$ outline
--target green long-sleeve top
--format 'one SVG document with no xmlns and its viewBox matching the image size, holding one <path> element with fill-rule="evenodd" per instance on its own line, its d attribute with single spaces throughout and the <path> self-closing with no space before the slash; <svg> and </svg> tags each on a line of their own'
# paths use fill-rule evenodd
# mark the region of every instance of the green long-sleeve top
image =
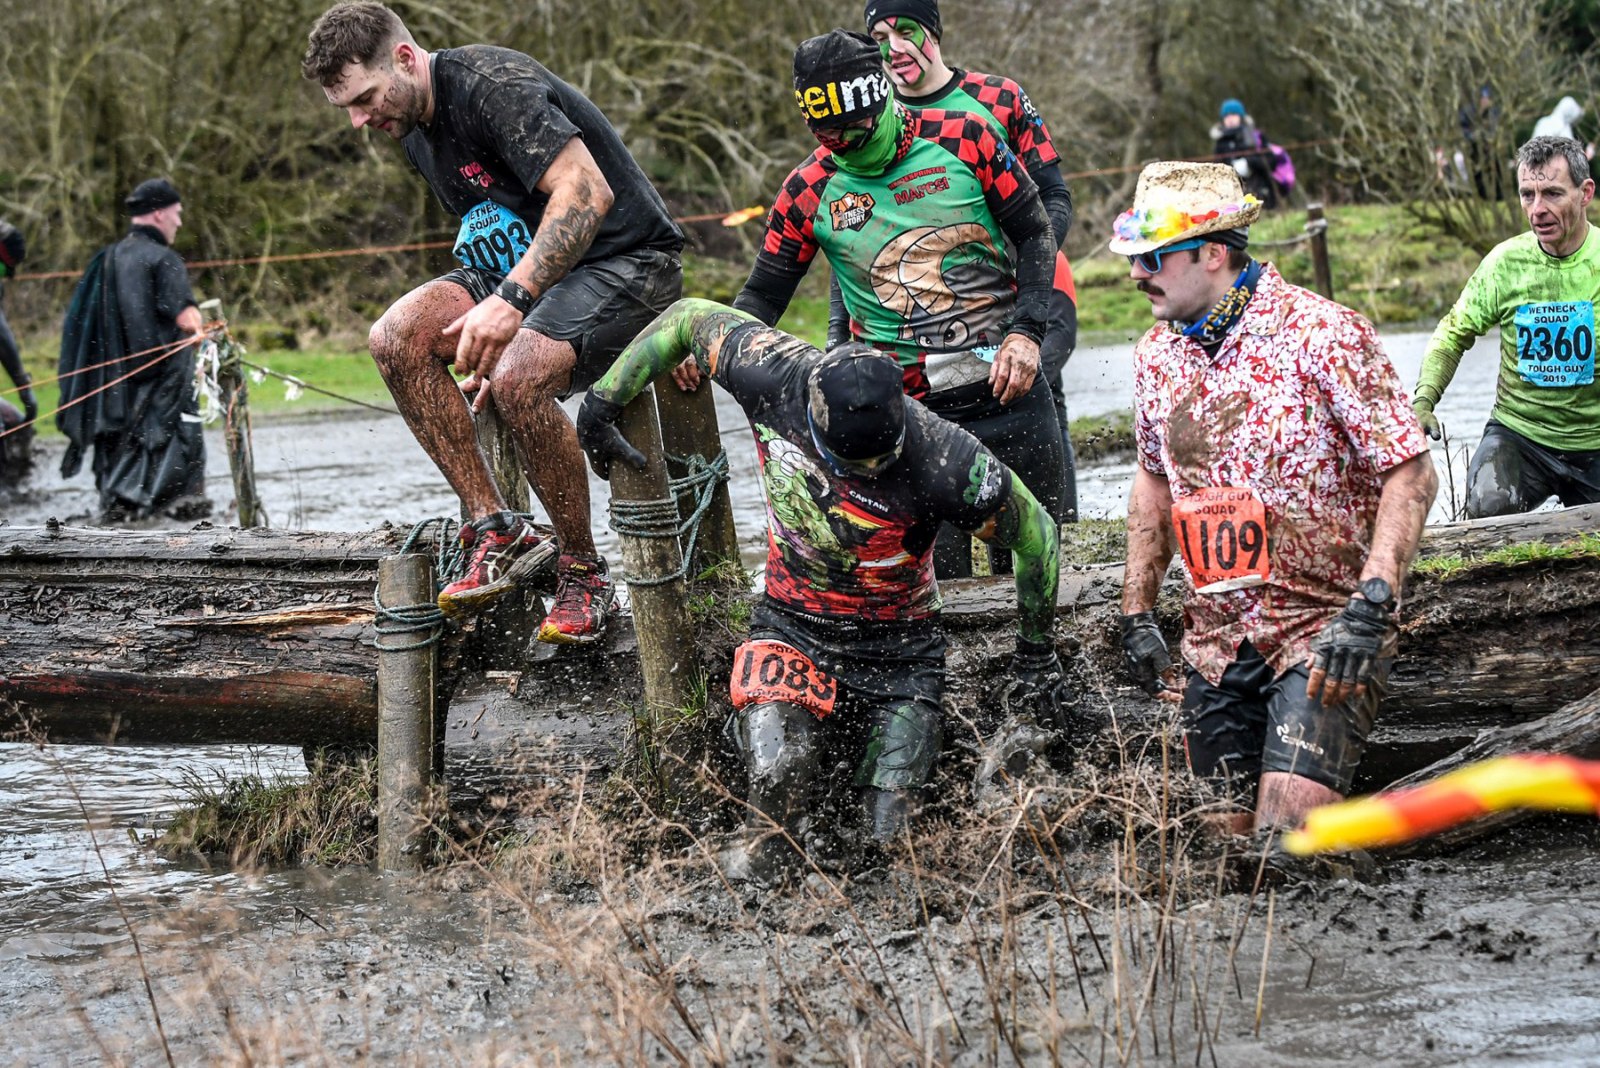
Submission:
<svg viewBox="0 0 1600 1068">
<path fill-rule="evenodd" d="M 1600 299 L 1600 239 L 1592 225 L 1581 248 L 1563 259 L 1545 254 L 1531 231 L 1496 245 L 1472 275 L 1452 309 L 1438 324 L 1426 351 L 1415 394 L 1418 399 L 1436 404 L 1450 382 L 1467 347 L 1492 328 L 1499 327 L 1501 362 L 1492 419 L 1548 448 L 1576 451 L 1600 450 L 1600 384 L 1595 383 L 1595 302 Z"/>
</svg>

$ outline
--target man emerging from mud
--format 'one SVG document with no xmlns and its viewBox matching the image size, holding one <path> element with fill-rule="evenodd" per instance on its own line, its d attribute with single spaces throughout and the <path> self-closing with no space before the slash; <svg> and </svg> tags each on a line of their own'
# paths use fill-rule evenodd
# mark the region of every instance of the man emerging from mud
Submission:
<svg viewBox="0 0 1600 1068">
<path fill-rule="evenodd" d="M 941 521 L 1012 550 L 1017 578 L 1018 630 L 1007 703 L 1014 719 L 1001 734 L 1042 751 L 1063 737 L 1073 715 L 1052 637 L 1057 576 L 1057 527 L 1027 487 L 972 436 L 903 394 L 901 371 L 892 357 L 855 342 L 822 352 L 731 307 L 691 298 L 677 303 L 647 328 L 585 396 L 578 418 L 579 440 L 601 478 L 617 459 L 642 467 L 644 460 L 615 425 L 625 405 L 686 358 L 732 394 L 752 421 L 770 524 L 765 596 L 753 615 L 750 640 L 736 651 L 731 683 L 737 740 L 747 766 L 751 812 L 745 851 L 735 850 L 731 871 L 766 876 L 847 811 L 845 784 L 830 781 L 841 761 L 854 770 L 861 820 L 870 839 L 886 845 L 903 832 L 941 748 L 944 650 L 931 548 Z M 829 813 L 822 805 L 825 796 L 843 812 Z"/>
<path fill-rule="evenodd" d="M 1245 810 L 1230 821 L 1237 833 L 1294 825 L 1313 807 L 1340 799 L 1351 785 L 1395 651 L 1398 598 L 1438 484 L 1421 428 L 1370 324 L 1350 310 L 1291 284 L 1246 252 L 1248 227 L 1262 210 L 1226 164 L 1158 162 L 1143 169 L 1133 209 L 1117 217 L 1111 250 L 1128 255 L 1132 278 L 1150 300 L 1156 324 L 1135 347 L 1135 423 L 1139 460 L 1130 497 L 1122 641 L 1130 668 L 1147 691 L 1181 703 L 1189 761 L 1195 773 L 1225 781 Z M 1185 580 L 1182 689 L 1152 609 L 1173 552 L 1182 554 Z"/>
<path fill-rule="evenodd" d="M 1429 434 L 1437 439 L 1442 433 L 1434 408 L 1452 379 L 1464 353 L 1483 333 L 1499 330 L 1500 365 L 1495 402 L 1481 440 L 1469 463 L 1465 506 L 1469 519 L 1523 512 L 1537 508 L 1554 494 L 1565 507 L 1600 502 L 1600 381 L 1596 380 L 1595 304 L 1600 300 L 1600 240 L 1586 216 L 1596 188 L 1583 146 L 1571 138 L 1544 136 L 1530 139 L 1517 153 L 1518 194 L 1531 229 L 1496 246 L 1480 264 L 1449 313 L 1440 321 L 1428 345 L 1416 389 L 1415 410 Z"/>
<path fill-rule="evenodd" d="M 588 385 L 634 335 L 681 292 L 681 235 L 656 192 L 608 122 L 589 100 L 525 54 L 483 44 L 426 53 L 392 11 L 379 3 L 357 2 L 333 6 L 314 25 L 301 69 L 357 127 L 373 127 L 402 142 L 407 156 L 446 209 L 463 220 L 454 251 L 462 266 L 400 298 L 370 330 L 371 352 L 412 432 L 455 490 L 471 518 L 460 535 L 469 556 L 467 573 L 441 590 L 438 606 L 449 616 L 470 615 L 511 589 L 552 552 L 526 521 L 508 510 L 475 437 L 471 416 L 492 402 L 510 428 L 533 489 L 551 517 L 559 544 L 556 597 L 538 637 L 549 642 L 588 642 L 600 637 L 613 599 L 613 586 L 591 536 L 587 481 L 571 423 L 556 400 Z M 466 378 L 458 388 L 446 368 L 450 361 Z"/>
</svg>

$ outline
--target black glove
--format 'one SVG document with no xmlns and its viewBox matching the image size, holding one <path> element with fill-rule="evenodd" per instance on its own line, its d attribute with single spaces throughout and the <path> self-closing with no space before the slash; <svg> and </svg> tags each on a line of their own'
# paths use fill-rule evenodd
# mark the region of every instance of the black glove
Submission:
<svg viewBox="0 0 1600 1068">
<path fill-rule="evenodd" d="M 616 424 L 624 409 L 623 405 L 603 399 L 592 389 L 586 393 L 580 407 L 576 423 L 578 442 L 587 456 L 595 473 L 602 479 L 609 479 L 612 460 L 621 459 L 637 470 L 644 470 L 647 465 L 647 458 L 627 441 Z"/>
<path fill-rule="evenodd" d="M 20 389 L 18 395 L 24 409 L 25 420 L 31 423 L 38 417 L 38 402 L 30 384 L 24 383 Z"/>
<path fill-rule="evenodd" d="M 1168 687 L 1163 675 L 1174 665 L 1153 610 L 1121 616 L 1121 640 L 1126 665 L 1137 684 L 1149 694 L 1155 697 Z"/>
<path fill-rule="evenodd" d="M 1312 642 L 1312 669 L 1325 671 L 1326 675 L 1323 685 L 1344 684 L 1361 687 L 1371 682 L 1375 665 L 1391 625 L 1392 607 L 1354 596 L 1341 612 L 1328 623 Z"/>
<path fill-rule="evenodd" d="M 1065 678 L 1065 672 L 1051 642 L 1035 642 L 1019 637 L 1010 665 L 1011 680 L 1002 697 L 1012 715 L 1032 722 L 1040 727 L 1066 734 L 1075 719 L 1075 698 Z"/>
</svg>

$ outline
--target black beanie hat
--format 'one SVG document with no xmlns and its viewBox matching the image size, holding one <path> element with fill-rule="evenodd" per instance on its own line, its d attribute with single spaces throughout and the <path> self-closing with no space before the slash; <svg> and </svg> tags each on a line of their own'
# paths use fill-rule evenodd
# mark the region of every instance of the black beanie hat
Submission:
<svg viewBox="0 0 1600 1068">
<path fill-rule="evenodd" d="M 892 90 L 883 68 L 879 48 L 875 42 L 864 34 L 836 29 L 826 34 L 803 41 L 794 54 L 794 84 L 796 101 L 809 127 L 815 129 L 837 127 L 881 114 L 891 98 Z"/>
<path fill-rule="evenodd" d="M 937 0 L 867 0 L 865 7 L 865 21 L 868 32 L 881 20 L 900 17 L 909 17 L 931 32 L 935 38 L 942 38 L 942 26 Z"/>
<path fill-rule="evenodd" d="M 6 220 L 0 220 L 0 263 L 4 264 L 8 272 L 12 272 L 23 261 L 26 251 L 26 244 L 22 233 Z"/>
<path fill-rule="evenodd" d="M 906 419 L 902 371 L 893 357 L 860 343 L 848 343 L 830 350 L 812 371 L 809 384 L 809 415 L 818 444 L 841 460 L 864 460 L 881 456 L 898 448 L 904 437 Z"/>
<path fill-rule="evenodd" d="M 130 216 L 144 215 L 181 202 L 181 197 L 175 186 L 169 181 L 163 178 L 154 178 L 140 183 L 125 200 L 125 207 Z"/>
</svg>

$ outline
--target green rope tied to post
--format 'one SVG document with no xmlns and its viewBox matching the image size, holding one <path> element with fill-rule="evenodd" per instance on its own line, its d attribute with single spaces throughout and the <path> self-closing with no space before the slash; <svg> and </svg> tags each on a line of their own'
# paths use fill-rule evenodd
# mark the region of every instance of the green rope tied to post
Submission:
<svg viewBox="0 0 1600 1068">
<path fill-rule="evenodd" d="M 376 640 L 371 644 L 380 651 L 410 651 L 439 643 L 445 631 L 446 619 L 436 603 L 423 603 L 399 606 L 385 606 L 375 587 L 374 596 Z M 437 590 L 464 571 L 466 556 L 456 535 L 459 525 L 455 520 L 445 517 L 431 517 L 415 524 L 400 547 L 398 555 L 405 555 L 411 552 L 425 531 L 431 526 L 438 525 L 438 534 L 435 549 L 435 584 Z M 424 635 L 411 641 L 392 640 L 396 635 Z"/>
<path fill-rule="evenodd" d="M 611 527 L 617 534 L 650 539 L 677 539 L 687 534 L 689 539 L 683 549 L 680 565 L 670 573 L 659 576 L 628 576 L 628 585 L 644 587 L 664 585 L 686 576 L 692 567 L 700 526 L 711 505 L 717 486 L 729 480 L 727 453 L 720 450 L 716 457 L 708 461 L 698 454 L 685 458 L 668 454 L 667 460 L 687 467 L 687 475 L 669 481 L 669 498 L 634 502 L 612 498 L 610 507 Z M 694 507 L 688 516 L 680 519 L 680 503 L 693 494 Z"/>
</svg>

